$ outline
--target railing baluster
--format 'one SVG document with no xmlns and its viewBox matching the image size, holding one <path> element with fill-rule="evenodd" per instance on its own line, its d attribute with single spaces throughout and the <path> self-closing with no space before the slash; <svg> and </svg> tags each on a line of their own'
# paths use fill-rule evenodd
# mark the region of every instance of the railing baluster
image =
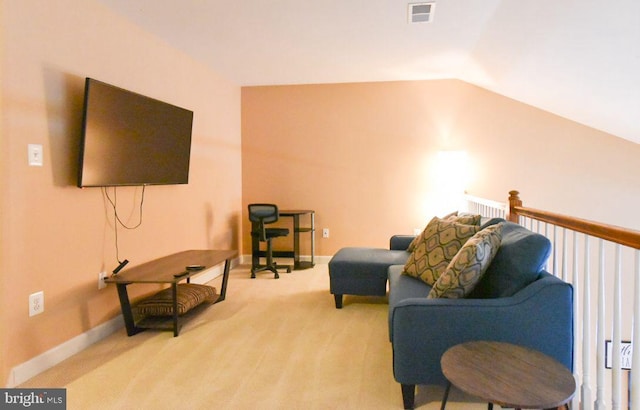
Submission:
<svg viewBox="0 0 640 410">
<path fill-rule="evenodd" d="M 576 385 L 580 389 L 581 384 L 580 375 L 578 369 L 578 359 L 577 355 L 580 350 L 579 342 L 580 338 L 577 336 L 581 334 L 580 318 L 578 314 L 580 308 L 578 295 L 580 294 L 580 282 L 578 264 L 578 234 L 573 232 L 573 248 L 572 258 L 573 262 L 572 269 L 572 273 L 574 292 L 573 304 L 574 314 L 573 316 L 574 320 L 574 341 L 574 361 L 573 372 Z M 575 394 L 572 403 L 572 408 L 579 409 L 580 398 L 580 394 Z M 566 245 L 564 253 L 566 257 Z"/>
<path fill-rule="evenodd" d="M 597 320 L 596 325 L 597 357 L 596 364 L 597 368 L 596 375 L 596 399 L 595 408 L 598 410 L 605 409 L 604 392 L 604 386 L 605 382 L 604 378 L 605 360 L 605 286 L 604 262 L 605 260 L 604 251 L 604 242 L 601 238 L 599 241 L 599 262 L 598 281 Z"/>
<path fill-rule="evenodd" d="M 583 381 L 581 393 L 583 409 L 588 410 L 593 408 L 591 384 L 591 298 L 590 261 L 590 245 L 589 236 L 585 234 L 584 269 L 583 314 L 583 320 L 582 324 L 583 328 L 582 340 L 583 358 Z"/>
<path fill-rule="evenodd" d="M 553 248 L 552 246 L 553 252 L 553 274 L 556 276 L 561 276 L 559 275 L 558 264 L 558 260 L 557 239 L 557 228 L 554 224 L 552 227 L 552 235 L 553 241 L 552 239 Z M 548 226 L 548 224 L 545 225 Z"/>
<path fill-rule="evenodd" d="M 616 244 L 615 261 L 613 307 L 614 311 L 613 320 L 612 353 L 612 410 L 619 410 L 621 407 L 622 378 L 621 371 L 621 343 L 622 307 L 621 302 L 622 298 L 621 287 L 621 275 L 622 267 L 621 246 Z"/>
<path fill-rule="evenodd" d="M 633 348 L 632 357 L 632 371 L 634 368 L 637 372 L 640 367 L 640 352 L 634 348 L 640 343 L 640 250 L 635 250 L 635 270 L 634 293 L 633 330 L 632 343 Z M 640 379 L 637 375 L 637 373 L 632 373 L 630 391 L 630 409 L 635 410 L 640 409 Z"/>
<path fill-rule="evenodd" d="M 567 232 L 566 228 L 562 228 L 562 278 L 564 281 L 568 281 L 568 268 L 567 247 Z M 576 248 L 576 244 L 574 242 L 574 252 Z M 577 308 L 574 312 L 578 312 Z"/>
</svg>

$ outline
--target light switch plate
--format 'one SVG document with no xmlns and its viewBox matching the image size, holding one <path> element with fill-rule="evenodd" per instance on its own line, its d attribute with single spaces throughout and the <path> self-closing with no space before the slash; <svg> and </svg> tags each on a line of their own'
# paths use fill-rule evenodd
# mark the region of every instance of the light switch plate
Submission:
<svg viewBox="0 0 640 410">
<path fill-rule="evenodd" d="M 28 162 L 29 166 L 43 166 L 43 146 L 40 144 L 28 144 Z"/>
</svg>

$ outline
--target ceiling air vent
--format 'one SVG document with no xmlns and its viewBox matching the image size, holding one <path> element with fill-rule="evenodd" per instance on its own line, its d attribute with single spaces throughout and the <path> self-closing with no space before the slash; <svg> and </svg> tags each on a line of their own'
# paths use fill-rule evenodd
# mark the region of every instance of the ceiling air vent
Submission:
<svg viewBox="0 0 640 410">
<path fill-rule="evenodd" d="M 434 2 L 424 2 L 422 3 L 412 3 L 408 4 L 408 23 L 425 23 L 432 22 L 436 6 Z"/>
</svg>

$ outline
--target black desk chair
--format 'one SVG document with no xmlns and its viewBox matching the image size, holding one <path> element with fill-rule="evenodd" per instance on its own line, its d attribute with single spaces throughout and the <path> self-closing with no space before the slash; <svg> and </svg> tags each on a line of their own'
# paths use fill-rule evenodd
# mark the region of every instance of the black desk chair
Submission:
<svg viewBox="0 0 640 410">
<path fill-rule="evenodd" d="M 276 237 L 281 237 L 289 235 L 289 228 L 267 228 L 266 225 L 276 222 L 279 217 L 277 205 L 273 204 L 266 204 L 261 203 L 257 204 L 248 204 L 249 219 L 252 223 L 252 230 L 251 234 L 253 238 L 257 238 L 261 242 L 267 242 L 266 259 L 266 266 L 262 267 L 252 265 L 251 272 L 251 278 L 255 278 L 257 272 L 265 271 L 267 270 L 273 272 L 275 280 L 279 278 L 277 263 L 273 259 L 272 239 Z M 291 266 L 286 266 L 287 273 L 291 272 Z"/>
</svg>

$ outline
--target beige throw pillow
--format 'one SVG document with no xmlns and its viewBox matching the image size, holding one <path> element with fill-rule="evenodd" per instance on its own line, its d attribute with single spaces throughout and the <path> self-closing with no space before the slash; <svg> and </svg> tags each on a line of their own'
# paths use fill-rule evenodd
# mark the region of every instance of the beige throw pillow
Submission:
<svg viewBox="0 0 640 410">
<path fill-rule="evenodd" d="M 453 216 L 448 218 L 447 220 L 450 220 L 458 223 L 472 225 L 480 226 L 481 222 L 481 215 L 477 214 L 458 214 L 460 215 Z"/>
<path fill-rule="evenodd" d="M 433 218 L 420 236 L 404 267 L 403 274 L 418 278 L 432 287 L 445 270 L 449 263 L 462 247 L 467 240 L 473 236 L 480 230 L 479 226 L 462 224 L 448 220 L 442 220 L 438 218 Z"/>
<path fill-rule="evenodd" d="M 496 254 L 501 242 L 503 224 L 497 224 L 488 227 L 479 232 L 469 239 L 451 261 L 444 272 L 440 276 L 433 286 L 427 298 L 462 298 L 468 295 L 478 283 Z"/>
</svg>

